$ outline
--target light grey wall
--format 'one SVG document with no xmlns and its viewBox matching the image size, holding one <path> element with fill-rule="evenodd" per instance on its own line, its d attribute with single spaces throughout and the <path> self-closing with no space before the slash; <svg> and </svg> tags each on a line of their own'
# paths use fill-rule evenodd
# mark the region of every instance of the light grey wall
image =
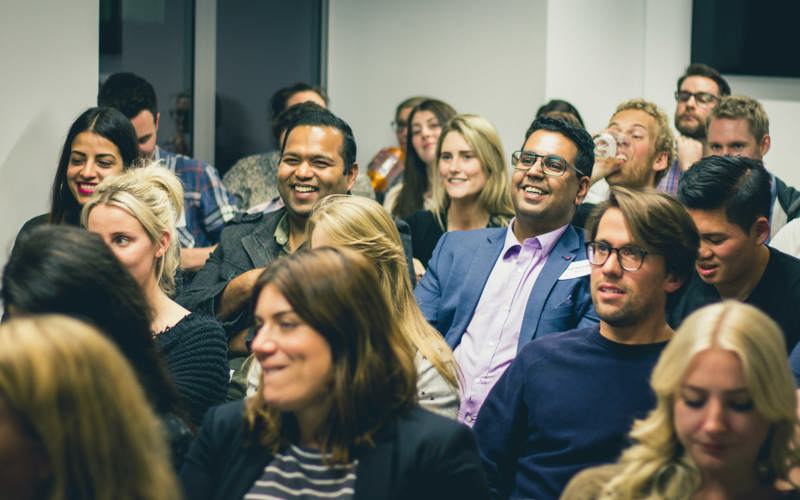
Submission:
<svg viewBox="0 0 800 500">
<path fill-rule="evenodd" d="M 32 0 L 13 3 L 13 8 L 6 6 L 0 18 L 0 68 L 4 69 L 0 82 L 0 189 L 0 265 L 5 263 L 15 235 L 24 221 L 47 210 L 49 190 L 57 165 L 60 150 L 69 127 L 76 117 L 95 102 L 98 77 L 98 37 L 99 11 L 98 2 L 68 0 Z"/>
<path fill-rule="evenodd" d="M 421 94 L 439 98 L 452 104 L 459 112 L 481 114 L 495 124 L 503 141 L 507 156 L 522 143 L 524 133 L 545 94 L 545 38 L 547 21 L 545 0 L 510 0 L 492 3 L 476 0 L 410 0 L 399 2 L 391 0 L 334 0 L 329 3 L 328 86 L 333 109 L 353 127 L 358 146 L 358 159 L 363 168 L 380 147 L 394 144 L 395 138 L 389 126 L 397 103 L 409 96 Z"/>
<path fill-rule="evenodd" d="M 507 153 L 516 148 L 537 107 L 550 98 L 564 98 L 579 108 L 590 131 L 603 129 L 617 104 L 628 98 L 643 97 L 659 104 L 672 119 L 675 107 L 673 96 L 675 82 L 690 61 L 692 0 L 512 0 L 490 3 L 474 0 L 405 1 L 379 0 L 337 0 L 330 2 L 329 32 L 329 87 L 335 110 L 354 127 L 362 166 L 380 147 L 394 143 L 389 126 L 395 104 L 411 94 L 428 94 L 449 101 L 460 112 L 481 113 L 494 122 L 500 132 Z M 747 94 L 761 101 L 770 116 L 773 147 L 764 160 L 768 168 L 789 183 L 800 187 L 800 141 L 794 139 L 800 135 L 800 79 L 731 76 L 726 75 L 735 93 Z"/>
</svg>

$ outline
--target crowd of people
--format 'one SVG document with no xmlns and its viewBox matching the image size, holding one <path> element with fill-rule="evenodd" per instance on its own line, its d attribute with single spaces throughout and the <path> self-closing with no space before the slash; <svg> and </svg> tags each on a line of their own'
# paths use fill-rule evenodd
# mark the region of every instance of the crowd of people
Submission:
<svg viewBox="0 0 800 500">
<path fill-rule="evenodd" d="M 491 121 L 427 96 L 412 96 L 398 105 L 392 124 L 399 143 L 379 150 L 365 170 L 356 161 L 357 142 L 347 122 L 329 110 L 329 98 L 321 88 L 299 82 L 278 91 L 270 101 L 275 150 L 240 159 L 222 178 L 210 164 L 157 147 L 159 116 L 155 89 L 133 73 L 116 73 L 101 83 L 97 106 L 80 113 L 67 133 L 53 180 L 50 210 L 23 225 L 2 274 L 0 344 L 0 496 L 19 499 L 198 499 L 281 498 L 800 499 L 800 317 L 793 314 L 800 301 L 800 193 L 770 172 L 763 161 L 770 148 L 769 119 L 758 100 L 733 93 L 725 79 L 708 65 L 691 64 L 676 82 L 675 136 L 667 114 L 655 104 L 637 97 L 618 104 L 603 130 L 588 132 L 579 111 L 564 99 L 543 103 L 509 155 Z"/>
</svg>

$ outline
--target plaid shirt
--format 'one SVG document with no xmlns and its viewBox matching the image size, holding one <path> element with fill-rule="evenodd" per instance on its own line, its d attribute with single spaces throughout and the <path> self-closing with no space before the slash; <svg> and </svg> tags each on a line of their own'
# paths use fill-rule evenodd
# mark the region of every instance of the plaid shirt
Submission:
<svg viewBox="0 0 800 500">
<path fill-rule="evenodd" d="M 221 232 L 226 222 L 232 219 L 238 212 L 234 198 L 229 194 L 221 181 L 216 168 L 201 161 L 182 155 L 178 155 L 156 147 L 155 159 L 161 162 L 181 180 L 184 190 L 184 223 L 177 228 L 181 246 L 185 248 L 210 246 L 219 242 Z"/>
<path fill-rule="evenodd" d="M 677 194 L 678 184 L 682 173 L 677 158 L 670 166 L 665 174 L 658 183 L 656 189 L 659 191 L 667 193 L 676 196 Z"/>
</svg>

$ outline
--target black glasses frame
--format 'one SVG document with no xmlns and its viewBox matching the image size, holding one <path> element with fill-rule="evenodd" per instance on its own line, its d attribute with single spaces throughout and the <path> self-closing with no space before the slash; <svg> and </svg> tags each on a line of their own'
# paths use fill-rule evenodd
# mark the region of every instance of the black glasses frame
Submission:
<svg viewBox="0 0 800 500">
<path fill-rule="evenodd" d="M 538 159 L 541 159 L 542 168 L 543 174 L 553 177 L 559 177 L 570 167 L 582 176 L 586 175 L 565 159 L 558 155 L 543 155 L 531 151 L 517 150 L 512 153 L 512 165 L 515 170 L 524 171 L 528 171 L 535 166 Z M 530 166 L 520 165 L 523 154 L 533 158 L 533 162 Z"/>
<path fill-rule="evenodd" d="M 676 91 L 674 95 L 676 101 L 681 102 L 687 102 L 692 97 L 694 97 L 696 102 L 703 104 L 710 104 L 720 99 L 719 97 L 713 94 L 706 92 L 696 92 L 696 93 L 685 91 Z"/>
<path fill-rule="evenodd" d="M 587 257 L 591 265 L 598 266 L 603 266 L 608 260 L 612 253 L 616 253 L 618 263 L 623 270 L 628 271 L 638 271 L 642 266 L 646 257 L 650 252 L 634 245 L 627 245 L 617 248 L 611 246 L 603 242 L 592 241 L 585 244 L 586 248 Z M 638 265 L 626 265 L 623 257 L 623 253 L 629 253 L 627 258 L 633 258 Z M 597 253 L 599 249 L 608 252 L 604 258 L 600 259 Z"/>
</svg>

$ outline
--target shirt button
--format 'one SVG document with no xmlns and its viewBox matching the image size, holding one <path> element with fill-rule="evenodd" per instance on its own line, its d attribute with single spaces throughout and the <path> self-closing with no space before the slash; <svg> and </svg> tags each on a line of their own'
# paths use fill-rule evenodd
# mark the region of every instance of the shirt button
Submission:
<svg viewBox="0 0 800 500">
<path fill-rule="evenodd" d="M 472 423 L 474 419 L 472 415 L 467 415 L 465 419 L 467 423 Z"/>
<path fill-rule="evenodd" d="M 475 383 L 479 383 L 480 381 L 480 377 L 476 377 L 474 380 Z"/>
</svg>

